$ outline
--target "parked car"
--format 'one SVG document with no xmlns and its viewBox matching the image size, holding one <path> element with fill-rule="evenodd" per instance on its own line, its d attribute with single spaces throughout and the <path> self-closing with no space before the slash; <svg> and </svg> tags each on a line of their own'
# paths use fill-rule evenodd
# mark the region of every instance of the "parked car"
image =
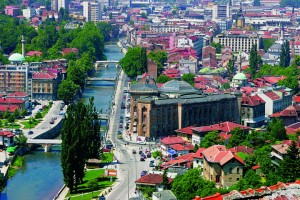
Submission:
<svg viewBox="0 0 300 200">
<path fill-rule="evenodd" d="M 143 171 L 140 173 L 141 177 L 146 175 L 147 173 L 147 171 Z"/>
<path fill-rule="evenodd" d="M 100 151 L 105 152 L 110 152 L 110 149 L 103 149 Z"/>
<path fill-rule="evenodd" d="M 33 131 L 29 131 L 28 134 L 28 135 L 32 135 L 33 133 Z"/>
<path fill-rule="evenodd" d="M 153 162 L 150 162 L 149 165 L 149 167 L 155 167 Z"/>
<path fill-rule="evenodd" d="M 56 123 L 55 122 L 52 118 L 49 123 L 52 124 Z"/>
<path fill-rule="evenodd" d="M 147 153 L 147 158 L 151 158 L 151 153 Z"/>
<path fill-rule="evenodd" d="M 142 157 L 141 156 L 140 161 L 144 161 L 146 160 Z"/>
<path fill-rule="evenodd" d="M 121 134 L 119 135 L 118 136 L 119 139 L 123 139 L 123 137 Z"/>
<path fill-rule="evenodd" d="M 142 154 L 143 153 L 141 149 L 139 152 L 139 154 Z"/>
<path fill-rule="evenodd" d="M 120 123 L 119 128 L 123 128 L 123 124 L 121 124 Z"/>
<path fill-rule="evenodd" d="M 132 151 L 133 154 L 136 154 L 136 150 L 134 148 Z"/>
</svg>

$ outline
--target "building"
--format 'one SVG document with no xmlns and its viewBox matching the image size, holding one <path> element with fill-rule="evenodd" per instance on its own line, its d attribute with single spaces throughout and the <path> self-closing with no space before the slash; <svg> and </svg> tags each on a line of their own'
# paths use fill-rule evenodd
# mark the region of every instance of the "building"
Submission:
<svg viewBox="0 0 300 200">
<path fill-rule="evenodd" d="M 62 8 L 66 10 L 70 9 L 69 8 L 69 0 L 58 0 L 57 3 L 58 6 L 56 11 L 58 11 Z"/>
<path fill-rule="evenodd" d="M 213 4 L 212 16 L 212 20 L 215 21 L 218 19 L 222 19 L 224 20 L 229 17 L 228 8 L 226 4 L 215 4 L 214 6 Z"/>
<path fill-rule="evenodd" d="M 176 196 L 175 196 L 171 190 L 163 190 L 159 192 L 153 192 L 152 196 L 152 200 L 177 200 Z"/>
<path fill-rule="evenodd" d="M 83 15 L 88 23 L 88 21 L 99 22 L 102 18 L 102 7 L 101 2 L 96 2 L 84 1 L 83 4 Z"/>
<path fill-rule="evenodd" d="M 9 131 L 0 131 L 0 146 L 2 149 L 5 145 L 5 147 L 9 147 L 9 146 L 13 145 L 14 141 L 14 136 L 16 136 Z"/>
<path fill-rule="evenodd" d="M 51 10 L 57 11 L 58 9 L 58 0 L 51 0 Z"/>
<path fill-rule="evenodd" d="M 19 110 L 25 109 L 25 100 L 14 98 L 10 98 L 2 97 L 4 98 L 0 98 L 0 105 L 8 106 L 7 107 L 8 109 L 12 109 L 9 107 L 13 107 L 14 109 L 17 108 Z"/>
<path fill-rule="evenodd" d="M 231 87 L 237 88 L 241 89 L 239 88 L 244 87 L 248 85 L 248 80 L 245 74 L 243 73 L 237 73 L 233 78 L 232 80 Z"/>
<path fill-rule="evenodd" d="M 19 16 L 21 14 L 20 9 L 18 6 L 6 6 L 4 12 L 5 10 L 5 14 L 8 15 L 12 16 L 13 17 Z"/>
<path fill-rule="evenodd" d="M 226 147 L 222 145 L 214 145 L 204 150 L 202 153 L 204 157 L 203 170 L 203 175 L 205 179 L 211 181 L 215 182 L 217 186 L 225 188 L 231 186 L 235 184 L 243 177 L 245 165 L 244 161 L 240 157 L 228 150 L 226 150 Z"/>
<path fill-rule="evenodd" d="M 216 68 L 217 67 L 216 50 L 214 47 L 210 46 L 206 46 L 202 48 L 202 64 L 203 68 L 208 67 L 212 68 Z"/>
<path fill-rule="evenodd" d="M 27 93 L 23 92 L 17 92 L 13 93 L 6 95 L 6 99 L 13 98 L 25 101 L 25 108 L 28 108 L 29 106 L 29 95 Z"/>
<path fill-rule="evenodd" d="M 28 19 L 30 19 L 35 16 L 36 16 L 36 12 L 34 8 L 29 7 L 27 8 L 22 10 L 23 14 L 24 17 Z"/>
<path fill-rule="evenodd" d="M 162 184 L 163 180 L 163 176 L 159 174 L 147 174 L 143 176 L 142 177 L 135 181 L 136 185 L 137 188 L 146 187 L 150 187 L 154 188 L 158 191 L 162 191 L 164 187 Z M 172 181 L 172 179 L 170 178 L 168 178 L 170 184 Z"/>
<path fill-rule="evenodd" d="M 56 73 L 54 73 L 49 71 L 47 72 L 37 72 L 33 74 L 32 79 L 32 99 L 37 99 L 56 100 L 57 98 L 57 93 L 58 87 L 62 80 L 62 74 L 60 70 Z"/>
<path fill-rule="evenodd" d="M 193 125 L 199 126 L 208 125 L 224 121 L 234 121 L 239 122 L 239 115 L 237 99 L 234 95 L 226 94 L 207 95 L 200 92 L 184 81 L 173 80 L 166 83 L 158 89 L 157 85 L 143 84 L 132 84 L 130 90 L 131 97 L 130 102 L 130 132 L 136 133 L 140 136 L 149 137 L 157 137 L 169 135 L 172 135 L 174 130 Z"/>
<path fill-rule="evenodd" d="M 250 52 L 251 49 L 253 45 L 256 45 L 257 46 L 257 50 L 259 50 L 260 44 L 260 39 L 257 33 L 246 31 L 227 31 L 227 32 L 220 34 L 213 38 L 214 42 L 219 43 L 224 46 L 227 47 L 229 47 L 233 52 L 237 52 L 241 51 L 246 52 Z"/>
<path fill-rule="evenodd" d="M 241 106 L 241 124 L 248 127 L 252 128 L 256 128 L 260 127 L 265 124 L 265 101 L 257 95 L 253 95 L 255 96 L 244 96 L 242 97 Z"/>
<path fill-rule="evenodd" d="M 27 65 L 23 65 L 22 63 L 25 59 L 23 55 L 17 53 L 10 55 L 9 60 L 13 63 L 9 65 L 0 65 L 0 93 L 5 94 L 7 94 L 17 92 L 23 92 L 27 93 L 29 92 L 28 83 L 28 67 Z"/>
<path fill-rule="evenodd" d="M 261 58 L 263 62 L 263 63 L 273 65 L 279 65 L 280 61 L 281 48 L 281 44 L 276 43 L 274 44 L 268 49 L 267 53 L 264 54 Z"/>
</svg>

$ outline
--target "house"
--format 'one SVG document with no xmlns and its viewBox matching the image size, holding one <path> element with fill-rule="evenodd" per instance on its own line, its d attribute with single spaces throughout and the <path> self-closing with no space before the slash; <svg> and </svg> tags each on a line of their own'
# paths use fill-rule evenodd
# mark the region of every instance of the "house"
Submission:
<svg viewBox="0 0 300 200">
<path fill-rule="evenodd" d="M 235 184 L 243 177 L 244 173 L 245 164 L 243 160 L 237 155 L 226 149 L 226 147 L 222 145 L 214 145 L 204 150 L 202 153 L 204 157 L 203 170 L 203 175 L 205 179 L 211 181 L 215 182 L 218 187 L 225 187 L 223 188 L 229 187 Z"/>
<path fill-rule="evenodd" d="M 12 132 L 3 130 L 4 131 L 0 131 L 0 145 L 3 149 L 4 146 L 7 147 L 11 146 L 14 142 L 13 137 L 14 139 L 14 136 L 16 135 L 12 134 Z"/>
<path fill-rule="evenodd" d="M 291 140 L 285 140 L 279 144 L 272 145 L 272 150 L 271 154 L 272 162 L 273 164 L 279 167 L 279 165 L 280 161 L 284 159 L 287 153 L 287 151 L 292 144 L 293 141 Z M 296 142 L 297 148 L 300 148 L 300 141 L 298 141 Z"/>
<path fill-rule="evenodd" d="M 2 97 L 4 98 L 0 98 L 0 105 L 11 107 L 16 107 L 20 110 L 25 109 L 25 101 L 21 99 L 14 98 L 10 98 Z"/>
<path fill-rule="evenodd" d="M 193 159 L 194 153 L 190 153 L 188 154 L 184 154 L 186 155 L 179 156 L 173 159 L 168 160 L 170 161 L 165 162 L 161 165 L 162 169 L 168 169 L 168 172 L 178 173 L 179 174 L 183 174 L 180 172 L 185 171 L 183 172 L 184 174 L 187 170 L 185 169 L 189 169 L 192 168 Z M 183 169 L 185 170 L 180 170 L 180 168 Z"/>
<path fill-rule="evenodd" d="M 152 200 L 177 200 L 176 196 L 175 196 L 171 190 L 164 190 L 157 192 L 153 192 L 152 196 Z"/>
<path fill-rule="evenodd" d="M 265 118 L 265 101 L 257 95 L 252 95 L 254 96 L 244 96 L 242 97 L 241 106 L 241 124 L 248 127 L 253 128 L 257 128 L 262 126 L 263 124 L 264 126 Z"/>
<path fill-rule="evenodd" d="M 279 112 L 275 113 L 271 115 L 270 116 L 271 120 L 273 118 L 280 118 L 283 122 L 285 126 L 289 126 L 290 125 L 298 122 L 300 118 L 300 106 L 298 105 L 290 105 L 290 106 Z"/>
<path fill-rule="evenodd" d="M 197 168 L 198 167 L 202 169 L 203 169 L 203 164 L 204 160 L 203 162 L 204 157 L 202 152 L 206 149 L 204 148 L 199 148 L 195 154 L 193 156 L 194 160 L 193 158 L 193 168 Z"/>
<path fill-rule="evenodd" d="M 178 155 L 184 155 L 189 153 L 193 151 L 194 147 L 192 144 L 188 143 L 183 143 L 185 144 L 178 144 L 170 145 L 170 148 L 176 151 Z"/>
<path fill-rule="evenodd" d="M 156 188 L 157 191 L 162 191 L 164 187 L 162 184 L 163 180 L 163 176 L 160 174 L 148 174 L 144 176 L 135 181 L 137 189 L 141 188 L 142 187 L 151 187 Z M 170 178 L 168 178 L 170 184 L 172 181 L 172 179 Z"/>
<path fill-rule="evenodd" d="M 175 130 L 175 132 L 178 134 L 176 135 L 183 138 L 181 139 L 183 139 L 188 142 L 192 142 L 192 137 L 193 133 L 192 128 L 195 128 L 195 126 L 190 126 L 183 128 Z"/>
<path fill-rule="evenodd" d="M 169 150 L 171 145 L 178 144 L 182 144 L 182 145 L 186 143 L 187 142 L 180 137 L 176 136 L 169 136 L 167 137 L 166 137 L 162 139 L 161 138 L 160 144 L 160 148 L 162 151 L 162 155 L 164 156 L 168 155 L 168 150 Z"/>
<path fill-rule="evenodd" d="M 216 131 L 219 132 L 220 136 L 224 138 L 226 140 L 228 140 L 231 136 L 230 132 L 234 129 L 236 128 L 240 128 L 243 129 L 245 134 L 247 134 L 249 130 L 249 127 L 246 127 L 239 124 L 227 121 L 221 123 L 215 124 L 208 126 L 204 126 L 192 128 L 193 132 L 192 139 L 192 143 L 193 145 L 198 144 L 200 144 L 204 137 L 208 132 Z"/>
<path fill-rule="evenodd" d="M 8 99 L 9 98 L 16 98 L 14 99 L 24 100 L 25 102 L 25 108 L 28 108 L 30 106 L 29 103 L 29 95 L 27 93 L 23 92 L 16 92 L 9 94 L 5 97 Z"/>
<path fill-rule="evenodd" d="M 62 56 L 63 56 L 73 53 L 76 55 L 78 55 L 79 51 L 77 48 L 65 48 L 63 49 L 62 50 Z"/>
</svg>

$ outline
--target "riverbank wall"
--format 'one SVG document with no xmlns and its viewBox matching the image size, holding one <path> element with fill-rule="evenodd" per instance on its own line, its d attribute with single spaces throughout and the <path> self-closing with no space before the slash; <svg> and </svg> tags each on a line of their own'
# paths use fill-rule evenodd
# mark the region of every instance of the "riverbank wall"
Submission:
<svg viewBox="0 0 300 200">
<path fill-rule="evenodd" d="M 51 127 L 49 127 L 49 130 L 45 130 L 45 132 L 33 138 L 34 139 L 53 139 L 59 136 L 60 132 L 61 128 L 62 130 L 63 124 L 63 120 L 64 122 L 63 118 L 59 120 L 55 126 Z"/>
</svg>

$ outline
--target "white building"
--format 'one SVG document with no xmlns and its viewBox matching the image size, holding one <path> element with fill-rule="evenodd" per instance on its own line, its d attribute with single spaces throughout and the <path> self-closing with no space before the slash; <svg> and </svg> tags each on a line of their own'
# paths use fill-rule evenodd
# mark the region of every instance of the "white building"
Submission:
<svg viewBox="0 0 300 200">
<path fill-rule="evenodd" d="M 60 9 L 60 8 L 67 9 L 68 11 L 69 7 L 69 0 L 58 0 L 58 9 L 57 7 L 58 10 L 57 11 L 61 10 Z"/>
<path fill-rule="evenodd" d="M 94 2 L 84 1 L 83 4 L 83 15 L 88 23 L 88 21 L 99 22 L 102 18 L 102 7 L 101 2 Z"/>
<path fill-rule="evenodd" d="M 27 7 L 29 8 L 23 9 L 22 13 L 23 11 L 23 16 L 28 19 L 30 19 L 35 16 L 36 16 L 36 12 L 34 8 L 33 8 Z"/>
</svg>

